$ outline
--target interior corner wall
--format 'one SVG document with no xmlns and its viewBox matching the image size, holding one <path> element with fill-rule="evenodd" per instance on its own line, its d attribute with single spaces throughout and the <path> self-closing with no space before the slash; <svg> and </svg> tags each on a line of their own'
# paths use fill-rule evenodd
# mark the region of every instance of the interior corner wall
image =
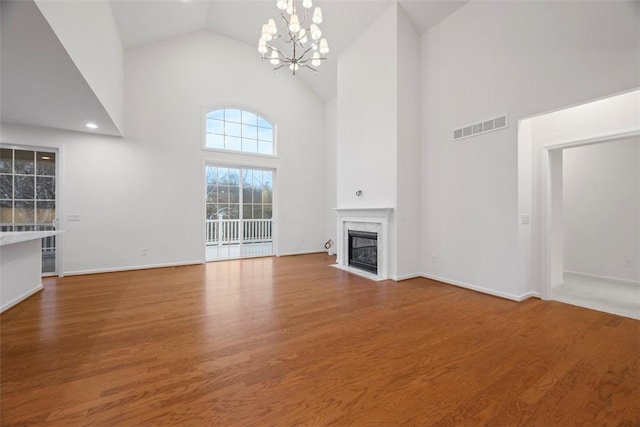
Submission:
<svg viewBox="0 0 640 427">
<path fill-rule="evenodd" d="M 397 10 L 398 54 L 398 95 L 397 177 L 397 187 L 395 221 L 396 229 L 397 271 L 396 275 L 398 279 L 414 276 L 420 272 L 420 239 L 415 237 L 420 234 L 420 93 L 420 38 L 402 8 L 396 4 Z"/>
<path fill-rule="evenodd" d="M 336 251 L 337 233 L 336 227 L 337 221 L 337 212 L 333 209 L 337 207 L 337 156 L 336 152 L 337 148 L 337 99 L 334 97 L 325 103 L 325 171 L 326 179 L 324 184 L 326 193 L 326 203 L 327 211 L 325 226 L 325 232 L 326 240 L 333 240 L 333 247 L 329 252 L 335 255 Z"/>
<path fill-rule="evenodd" d="M 124 82 L 123 71 L 124 54 L 120 38 L 110 5 L 108 1 L 57 1 L 35 0 L 35 3 L 53 30 L 80 72 L 87 82 L 119 131 L 123 133 L 123 86 Z"/>
<path fill-rule="evenodd" d="M 63 270 L 65 274 L 94 272 L 203 262 L 204 255 L 204 162 L 276 168 L 275 193 L 276 236 L 279 254 L 322 251 L 325 240 L 324 228 L 325 222 L 324 103 L 303 84 L 282 73 L 273 73 L 256 59 L 255 49 L 251 46 L 206 32 L 202 32 L 136 48 L 127 52 L 125 62 L 125 111 L 126 133 L 123 139 L 2 123 L 2 143 L 61 148 L 62 167 L 60 171 L 63 187 L 58 206 L 62 212 L 61 228 L 68 231 L 63 235 Z M 202 150 L 205 108 L 222 105 L 243 106 L 260 113 L 276 124 L 278 158 L 271 159 Z M 225 58 L 225 66 L 221 67 L 212 51 Z M 80 221 L 68 221 L 67 215 L 80 215 Z"/>
<path fill-rule="evenodd" d="M 396 177 L 397 99 L 397 52 L 396 9 L 394 4 L 338 57 L 337 124 L 337 207 L 343 208 L 360 207 L 395 207 L 397 181 Z M 359 199 L 354 193 L 362 190 L 362 195 Z M 386 60 L 380 60 L 382 52 Z"/>
<path fill-rule="evenodd" d="M 521 272 L 519 229 L 530 225 L 519 224 L 517 126 L 519 119 L 635 88 L 640 85 L 638 2 L 469 2 L 421 37 L 422 160 L 422 269 L 425 275 L 516 300 L 539 290 L 539 282 L 526 283 Z M 452 130 L 503 114 L 508 114 L 509 128 L 452 142 Z M 539 221 L 532 213 L 531 222 Z"/>
<path fill-rule="evenodd" d="M 564 178 L 564 270 L 596 276 L 633 281 L 640 285 L 640 241 L 638 240 L 640 224 L 640 136 L 630 139 L 608 142 L 563 150 L 564 154 L 563 174 Z"/>
</svg>

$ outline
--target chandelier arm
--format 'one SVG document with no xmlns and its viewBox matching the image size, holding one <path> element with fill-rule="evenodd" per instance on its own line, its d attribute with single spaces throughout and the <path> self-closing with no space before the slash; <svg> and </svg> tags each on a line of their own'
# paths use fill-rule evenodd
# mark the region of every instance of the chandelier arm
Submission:
<svg viewBox="0 0 640 427">
<path fill-rule="evenodd" d="M 277 55 L 284 57 L 282 58 L 286 58 L 286 56 L 281 50 L 274 46 L 269 44 L 266 44 L 266 48 L 267 47 L 273 51 L 275 51 L 279 54 Z"/>
<path fill-rule="evenodd" d="M 281 18 L 284 22 L 287 29 L 289 25 L 289 22 L 283 12 L 282 11 L 280 12 Z"/>
<path fill-rule="evenodd" d="M 314 60 L 325 61 L 328 59 L 326 58 L 321 57 L 319 58 L 308 58 L 303 61 L 300 61 L 300 63 L 304 63 L 309 62 Z"/>
<path fill-rule="evenodd" d="M 314 59 L 314 58 L 309 58 L 302 60 L 298 61 L 298 64 L 302 66 L 306 66 L 308 67 L 307 63 L 312 62 Z M 314 60 L 326 61 L 326 58 L 315 58 L 316 59 Z"/>
<path fill-rule="evenodd" d="M 301 64 L 303 68 L 304 67 L 307 68 L 315 72 L 317 72 L 317 69 L 309 65 L 305 64 Z"/>
<path fill-rule="evenodd" d="M 301 21 L 300 22 L 301 27 L 303 27 L 303 26 L 306 21 L 308 12 L 306 8 L 303 7 L 304 11 L 304 13 Z"/>
<path fill-rule="evenodd" d="M 292 40 L 295 38 L 289 29 L 289 19 L 288 21 L 284 13 L 281 10 L 281 17 L 285 24 L 285 27 L 290 39 Z M 282 38 L 282 36 L 280 34 L 278 37 Z M 285 42 L 290 43 L 290 41 L 286 41 L 285 39 Z"/>
<path fill-rule="evenodd" d="M 309 47 L 302 53 L 301 58 L 303 57 L 312 50 L 312 46 Z"/>
<path fill-rule="evenodd" d="M 296 62 L 297 64 L 296 51 L 296 43 L 294 42 L 292 46 L 293 50 L 292 55 L 292 62 L 294 62 L 294 67 Z M 295 68 L 294 71 L 294 76 L 295 74 Z"/>
</svg>

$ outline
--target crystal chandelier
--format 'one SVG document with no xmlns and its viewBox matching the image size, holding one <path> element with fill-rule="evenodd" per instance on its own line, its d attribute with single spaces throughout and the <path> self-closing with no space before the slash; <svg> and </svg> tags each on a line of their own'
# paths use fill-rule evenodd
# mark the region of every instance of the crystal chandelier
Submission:
<svg viewBox="0 0 640 427">
<path fill-rule="evenodd" d="M 262 33 L 258 45 L 258 50 L 261 54 L 263 60 L 267 59 L 273 67 L 274 71 L 286 66 L 291 70 L 294 76 L 301 66 L 315 71 L 326 59 L 326 55 L 330 50 L 326 39 L 322 37 L 322 32 L 318 25 L 322 23 L 322 12 L 319 6 L 311 12 L 313 5 L 312 0 L 302 0 L 302 6 L 303 12 L 299 14 L 294 0 L 277 0 L 276 6 L 279 10 L 286 30 L 279 33 L 274 19 L 269 19 L 267 23 L 262 25 Z"/>
</svg>

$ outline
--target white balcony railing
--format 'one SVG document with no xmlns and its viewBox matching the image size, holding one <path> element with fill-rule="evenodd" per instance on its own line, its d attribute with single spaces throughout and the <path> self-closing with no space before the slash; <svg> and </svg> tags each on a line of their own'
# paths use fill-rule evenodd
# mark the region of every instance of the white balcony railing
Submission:
<svg viewBox="0 0 640 427">
<path fill-rule="evenodd" d="M 210 246 L 215 245 L 227 245 L 243 243 L 260 243 L 272 241 L 272 219 L 247 219 L 243 220 L 235 219 L 219 219 L 217 220 L 206 220 L 206 244 Z"/>
</svg>

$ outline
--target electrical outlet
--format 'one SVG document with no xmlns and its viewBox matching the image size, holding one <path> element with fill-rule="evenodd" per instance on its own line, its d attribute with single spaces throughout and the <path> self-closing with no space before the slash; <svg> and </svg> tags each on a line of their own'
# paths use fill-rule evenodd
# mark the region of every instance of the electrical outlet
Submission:
<svg viewBox="0 0 640 427">
<path fill-rule="evenodd" d="M 140 252 L 142 256 L 146 256 L 148 253 L 148 249 L 146 248 L 142 248 Z"/>
<path fill-rule="evenodd" d="M 437 263 L 437 258 L 435 255 L 431 257 L 431 262 L 433 263 Z"/>
<path fill-rule="evenodd" d="M 632 259 L 627 259 L 625 263 L 625 264 L 627 267 L 631 267 L 633 266 L 633 262 Z"/>
</svg>

